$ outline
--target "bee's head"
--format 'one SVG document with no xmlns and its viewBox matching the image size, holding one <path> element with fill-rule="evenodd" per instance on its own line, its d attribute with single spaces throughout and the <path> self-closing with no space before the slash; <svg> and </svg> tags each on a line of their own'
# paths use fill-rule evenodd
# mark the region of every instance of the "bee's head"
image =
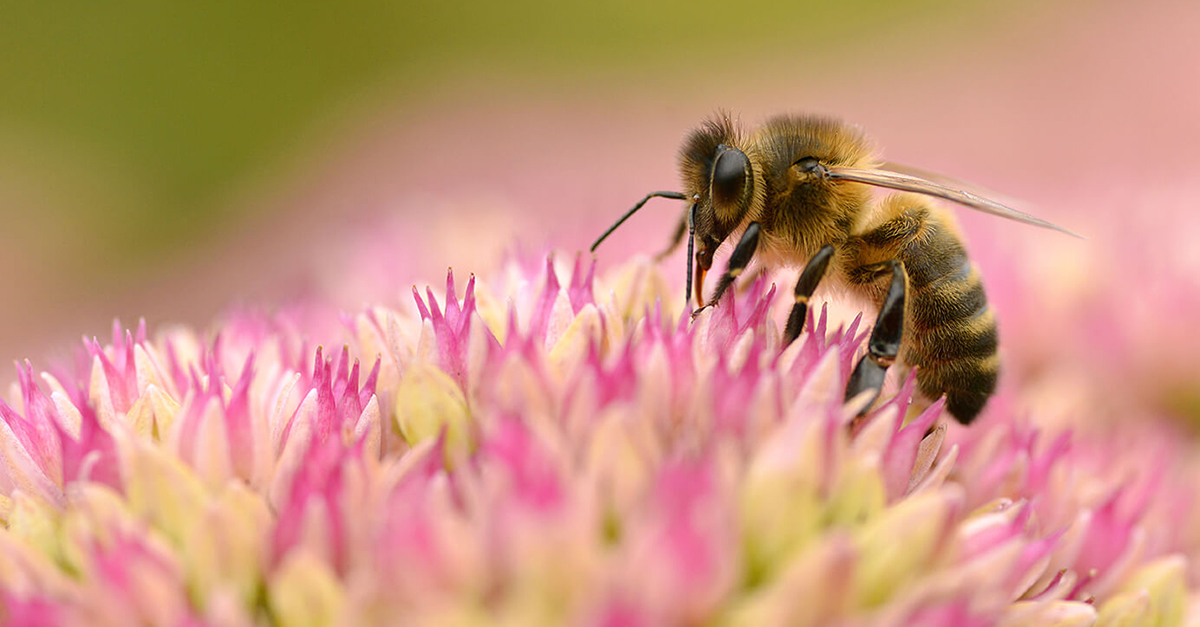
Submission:
<svg viewBox="0 0 1200 627">
<path fill-rule="evenodd" d="M 720 115 L 704 123 L 690 134 L 684 143 L 680 153 L 680 164 L 685 195 L 696 204 L 693 223 L 698 268 L 703 272 L 711 268 L 713 255 L 717 247 L 746 220 L 756 202 L 761 202 L 762 189 L 760 168 L 755 164 L 753 152 L 744 141 L 728 115 Z"/>
</svg>

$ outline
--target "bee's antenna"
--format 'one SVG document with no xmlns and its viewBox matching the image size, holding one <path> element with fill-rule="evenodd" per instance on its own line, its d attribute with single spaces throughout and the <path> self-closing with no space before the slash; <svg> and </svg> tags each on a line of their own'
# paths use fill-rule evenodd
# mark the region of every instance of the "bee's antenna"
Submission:
<svg viewBox="0 0 1200 627">
<path fill-rule="evenodd" d="M 686 273 L 685 288 L 685 311 L 691 299 L 693 271 L 694 234 L 695 226 L 695 216 L 697 208 L 697 204 L 693 203 L 689 209 L 687 221 L 688 231 L 688 241 L 686 257 L 686 264 L 687 268 Z"/>
<path fill-rule="evenodd" d="M 671 191 L 656 191 L 648 194 L 641 200 L 637 203 L 612 225 L 594 242 L 590 248 L 590 252 L 595 252 L 598 246 L 615 230 L 642 207 L 647 202 L 652 198 L 657 197 L 679 200 L 683 200 L 687 198 L 683 193 Z"/>
</svg>

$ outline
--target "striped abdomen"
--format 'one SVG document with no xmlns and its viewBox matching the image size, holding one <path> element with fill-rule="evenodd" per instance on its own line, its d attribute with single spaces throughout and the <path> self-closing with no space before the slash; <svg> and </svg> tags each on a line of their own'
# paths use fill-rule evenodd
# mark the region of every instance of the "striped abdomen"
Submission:
<svg viewBox="0 0 1200 627">
<path fill-rule="evenodd" d="M 969 260 L 955 229 L 942 221 L 935 212 L 923 212 L 919 234 L 900 247 L 899 256 L 904 263 L 909 278 L 905 339 L 901 357 L 906 363 L 917 368 L 917 381 L 920 392 L 931 400 L 946 395 L 948 411 L 962 423 L 969 423 L 982 409 L 994 390 L 998 373 L 997 330 L 994 314 L 989 308 L 978 270 Z"/>
</svg>

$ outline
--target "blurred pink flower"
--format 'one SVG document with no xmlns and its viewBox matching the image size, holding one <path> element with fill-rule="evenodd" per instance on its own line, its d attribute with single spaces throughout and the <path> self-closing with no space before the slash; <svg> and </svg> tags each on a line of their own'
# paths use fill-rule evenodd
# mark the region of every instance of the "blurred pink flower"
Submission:
<svg viewBox="0 0 1200 627">
<path fill-rule="evenodd" d="M 836 330 L 827 310 L 812 312 L 802 340 L 782 350 L 774 287 L 761 279 L 692 322 L 656 267 L 637 259 L 600 276 L 579 258 L 564 266 L 552 258 L 541 264 L 510 263 L 485 282 L 469 278 L 461 296 L 451 272 L 444 293 L 414 291 L 413 308 L 372 307 L 342 320 L 350 339 L 332 359 L 319 347 L 308 364 L 306 326 L 234 315 L 210 343 L 187 329 L 170 329 L 151 342 L 144 331 L 116 333 L 110 346 L 88 340 L 78 373 L 45 374 L 46 395 L 23 364 L 14 391 L 22 411 L 0 404 L 0 519 L 0 609 L 12 624 L 422 624 L 473 623 L 631 625 L 691 624 L 758 625 L 1070 625 L 1146 620 L 1178 625 L 1190 608 L 1188 566 L 1197 553 L 1195 477 L 1182 442 L 1164 448 L 1158 430 L 1111 442 L 1078 426 L 1037 426 L 1013 409 L 1020 392 L 1004 391 L 980 423 L 968 429 L 944 421 L 940 402 L 909 417 L 913 378 L 887 388 L 888 400 L 861 419 L 842 402 L 844 384 L 867 331 L 858 318 Z M 1116 449 L 1129 464 L 1109 464 Z"/>
</svg>

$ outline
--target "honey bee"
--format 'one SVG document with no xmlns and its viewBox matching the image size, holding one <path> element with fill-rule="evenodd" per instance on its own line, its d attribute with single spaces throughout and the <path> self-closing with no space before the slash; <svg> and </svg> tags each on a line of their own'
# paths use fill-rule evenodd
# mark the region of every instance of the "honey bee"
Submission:
<svg viewBox="0 0 1200 627">
<path fill-rule="evenodd" d="M 687 238 L 687 293 L 694 293 L 699 310 L 716 304 L 755 256 L 766 266 L 804 266 L 794 290 L 795 302 L 784 330 L 785 347 L 802 332 L 809 299 L 825 275 L 880 307 L 865 355 L 858 362 L 847 385 L 846 400 L 868 392 L 872 403 L 878 398 L 887 369 L 895 362 L 904 372 L 916 366 L 918 391 L 924 405 L 944 395 L 947 409 L 960 423 L 968 424 L 979 414 L 995 389 L 999 368 L 996 319 L 988 304 L 978 268 L 970 261 L 954 215 L 928 198 L 939 198 L 990 214 L 1075 235 L 1068 230 L 960 188 L 965 186 L 883 162 L 862 130 L 832 118 L 808 115 L 782 115 L 747 133 L 722 113 L 691 131 L 678 154 L 684 192 L 650 192 L 595 241 L 592 250 L 653 197 L 687 201 L 688 206 L 663 257 Z M 717 248 L 728 239 L 737 242 L 712 297 L 703 299 L 704 281 Z M 875 201 L 871 187 L 901 191 Z"/>
</svg>

